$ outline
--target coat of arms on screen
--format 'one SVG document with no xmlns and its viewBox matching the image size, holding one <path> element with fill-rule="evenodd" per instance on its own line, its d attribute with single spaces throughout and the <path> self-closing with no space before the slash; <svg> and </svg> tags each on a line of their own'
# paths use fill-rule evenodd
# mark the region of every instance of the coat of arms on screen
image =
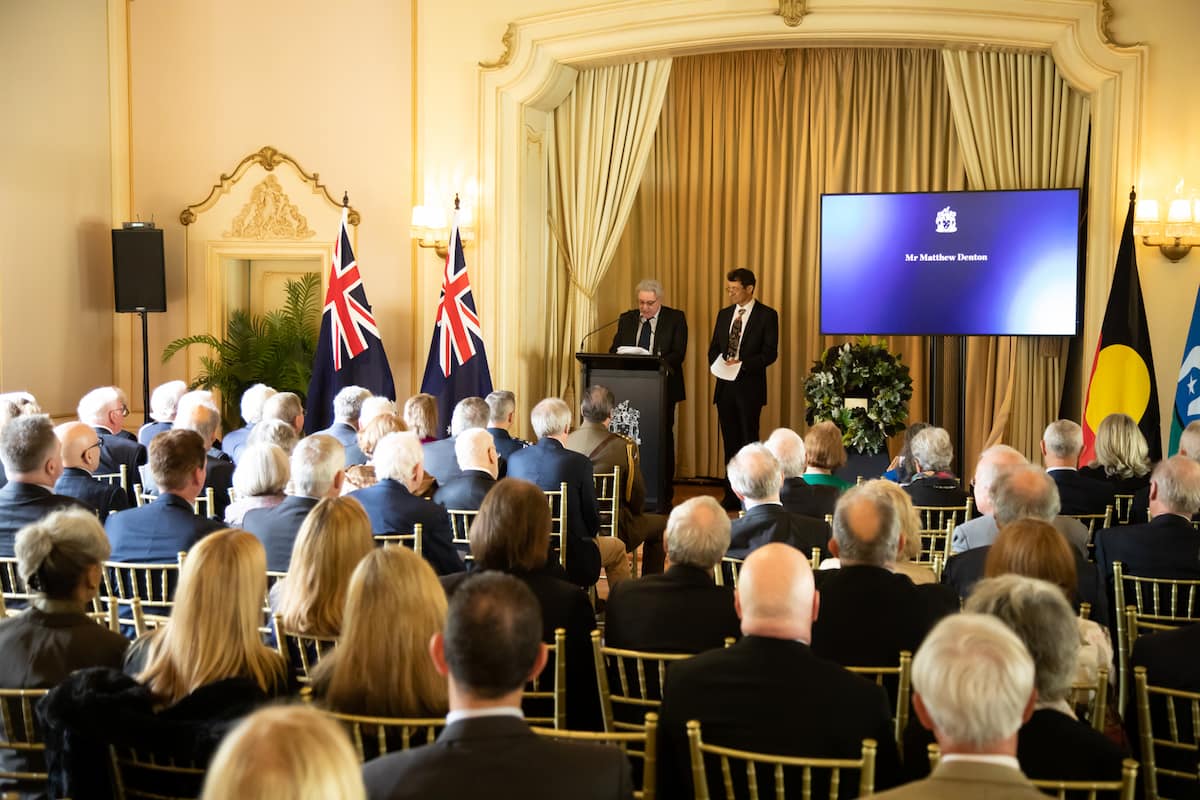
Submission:
<svg viewBox="0 0 1200 800">
<path fill-rule="evenodd" d="M 938 212 L 936 216 L 936 233 L 953 233 L 957 232 L 956 219 L 956 213 L 948 206 Z"/>
<path fill-rule="evenodd" d="M 612 411 L 609 429 L 614 432 L 629 437 L 640 446 L 641 442 L 640 435 L 640 411 L 632 406 L 629 401 L 625 400 L 618 404 Z"/>
</svg>

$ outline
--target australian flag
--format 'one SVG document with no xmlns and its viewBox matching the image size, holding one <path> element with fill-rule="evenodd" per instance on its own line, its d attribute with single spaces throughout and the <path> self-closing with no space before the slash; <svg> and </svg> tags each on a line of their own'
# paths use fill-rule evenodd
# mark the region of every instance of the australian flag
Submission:
<svg viewBox="0 0 1200 800">
<path fill-rule="evenodd" d="M 444 427 L 448 426 L 454 406 L 462 399 L 473 396 L 484 397 L 492 391 L 492 384 L 477 314 L 469 282 L 456 211 L 451 237 L 448 245 L 440 300 L 421 391 L 437 397 L 439 424 Z"/>
<path fill-rule="evenodd" d="M 339 236 L 334 249 L 317 349 L 306 401 L 305 426 L 308 433 L 326 429 L 333 423 L 333 398 L 344 387 L 354 385 L 364 387 L 375 395 L 396 399 L 393 378 L 376 323 L 368 301 L 350 241 L 347 228 L 348 208 L 343 207 Z"/>
</svg>

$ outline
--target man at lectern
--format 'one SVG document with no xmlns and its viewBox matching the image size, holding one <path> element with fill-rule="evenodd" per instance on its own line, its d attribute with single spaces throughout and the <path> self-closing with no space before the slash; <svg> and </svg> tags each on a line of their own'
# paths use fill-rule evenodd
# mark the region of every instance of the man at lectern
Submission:
<svg viewBox="0 0 1200 800">
<path fill-rule="evenodd" d="M 639 347 L 652 354 L 661 356 L 669 368 L 667 383 L 668 400 L 667 417 L 667 442 L 663 463 L 666 480 L 666 495 L 660 498 L 658 512 L 670 513 L 675 469 L 674 425 L 676 404 L 686 398 L 682 368 L 687 346 L 688 334 L 686 318 L 682 311 L 663 305 L 664 292 L 661 283 L 653 279 L 644 279 L 636 287 L 638 309 L 625 312 L 621 315 L 609 352 L 616 353 L 621 347 Z"/>
</svg>

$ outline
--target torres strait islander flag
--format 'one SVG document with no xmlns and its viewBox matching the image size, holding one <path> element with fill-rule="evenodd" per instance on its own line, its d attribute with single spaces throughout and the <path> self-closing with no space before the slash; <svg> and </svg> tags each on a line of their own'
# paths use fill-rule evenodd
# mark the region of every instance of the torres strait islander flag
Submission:
<svg viewBox="0 0 1200 800">
<path fill-rule="evenodd" d="M 1131 191 L 1129 207 L 1121 239 L 1110 292 L 1088 386 L 1083 417 L 1084 447 L 1079 461 L 1083 466 L 1095 459 L 1095 433 L 1104 417 L 1114 413 L 1125 413 L 1137 422 L 1148 443 L 1151 461 L 1161 459 L 1160 411 L 1148 327 L 1136 263 L 1133 229 L 1135 195 Z"/>
</svg>

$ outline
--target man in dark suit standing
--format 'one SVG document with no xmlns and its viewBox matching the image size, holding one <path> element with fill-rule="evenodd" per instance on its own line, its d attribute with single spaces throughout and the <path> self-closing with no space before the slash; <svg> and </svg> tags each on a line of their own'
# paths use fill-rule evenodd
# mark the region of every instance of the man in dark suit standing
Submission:
<svg viewBox="0 0 1200 800">
<path fill-rule="evenodd" d="M 1061 419 L 1053 422 L 1045 429 L 1040 446 L 1046 471 L 1057 485 L 1061 506 L 1060 513 L 1068 515 L 1104 513 L 1106 506 L 1114 504 L 1114 493 L 1112 484 L 1079 474 L 1077 466 L 1083 446 L 1083 435 L 1080 426 L 1071 420 Z"/>
<path fill-rule="evenodd" d="M 457 403 L 453 411 L 450 426 L 451 437 L 430 442 L 423 445 L 424 453 L 423 470 L 436 480 L 439 486 L 444 485 L 461 474 L 455 450 L 456 437 L 464 431 L 475 428 L 487 428 L 490 410 L 485 400 L 478 397 L 467 397 Z"/>
<path fill-rule="evenodd" d="M 531 446 L 529 442 L 511 435 L 516 406 L 514 393 L 507 390 L 498 390 L 490 393 L 485 399 L 489 409 L 487 431 L 492 434 L 498 455 L 502 463 L 514 453 L 526 447 Z"/>
<path fill-rule="evenodd" d="M 92 426 L 99 436 L 101 443 L 101 456 L 98 472 L 108 474 L 119 473 L 123 465 L 126 469 L 126 492 L 131 505 L 137 503 L 133 485 L 139 481 L 139 467 L 147 463 L 147 449 L 138 443 L 135 436 L 123 430 L 124 420 L 129 414 L 129 409 L 123 393 L 117 386 L 106 386 L 92 390 L 81 399 L 77 409 L 79 420 Z"/>
<path fill-rule="evenodd" d="M 777 311 L 756 300 L 756 277 L 750 269 L 736 268 L 726 275 L 726 293 L 732 304 L 720 310 L 717 316 L 707 355 L 712 370 L 717 377 L 713 401 L 717 408 L 726 457 L 731 458 L 746 444 L 759 441 L 759 424 L 762 408 L 767 402 L 766 368 L 777 360 L 778 352 L 779 325 Z M 737 508 L 728 487 L 723 504 L 728 508 Z"/>
<path fill-rule="evenodd" d="M 48 416 L 38 414 L 18 417 L 7 423 L 0 434 L 0 457 L 9 481 L 0 491 L 0 556 L 13 557 L 16 533 L 24 526 L 37 521 L 54 511 L 72 508 L 95 510 L 71 497 L 55 494 L 52 489 L 63 470 L 60 445 Z"/>
<path fill-rule="evenodd" d="M 528 798 L 571 798 L 581 800 L 625 800 L 633 796 L 629 761 L 618 748 L 554 741 L 534 734 L 522 718 L 521 701 L 524 685 L 540 673 L 547 662 L 538 600 L 524 584 L 512 576 L 491 572 L 467 578 L 450 597 L 444 632 L 435 634 L 429 648 L 436 670 L 448 679 L 450 704 L 447 725 L 433 744 L 393 753 L 368 762 L 362 770 L 369 800 L 487 797 L 497 800 L 524 800 Z"/>
<path fill-rule="evenodd" d="M 455 442 L 455 451 L 461 474 L 436 490 L 433 500 L 447 509 L 478 511 L 486 494 L 496 485 L 499 459 L 492 435 L 486 429 L 474 428 L 460 433 Z"/>
<path fill-rule="evenodd" d="M 367 389 L 359 386 L 347 386 L 338 391 L 333 401 L 334 421 L 330 427 L 318 432 L 331 436 L 339 441 L 345 450 L 347 467 L 366 463 L 368 459 L 359 446 L 357 438 L 359 429 L 358 422 L 363 402 L 372 395 Z"/>
<path fill-rule="evenodd" d="M 620 347 L 640 347 L 653 354 L 661 356 L 668 366 L 667 387 L 668 398 L 667 417 L 664 422 L 667 432 L 667 445 L 664 454 L 663 468 L 666 478 L 667 496 L 660 499 L 658 509 L 662 513 L 669 513 L 675 470 L 674 424 L 677 404 L 686 398 L 683 365 L 687 350 L 688 333 L 686 318 L 682 311 L 663 305 L 664 293 L 661 283 L 650 278 L 640 282 L 636 288 L 638 308 L 621 313 L 609 352 L 616 353 Z"/>
<path fill-rule="evenodd" d="M 81 422 L 69 422 L 55 428 L 55 433 L 61 445 L 62 458 L 64 469 L 54 486 L 56 493 L 75 498 L 97 510 L 100 522 L 104 522 L 110 513 L 128 509 L 129 505 L 126 492 L 117 484 L 97 480 L 91 476 L 99 465 L 100 443 L 98 435 L 91 427 Z"/>
<path fill-rule="evenodd" d="M 785 543 L 802 551 L 807 557 L 814 548 L 820 548 L 823 557 L 829 557 L 830 526 L 822 520 L 791 513 L 783 508 L 779 494 L 782 476 L 778 462 L 766 447 L 760 444 L 748 444 L 741 449 L 728 464 L 727 473 L 736 496 L 746 507 L 746 514 L 732 523 L 730 556 L 743 559 L 752 551 L 770 542 Z"/>
<path fill-rule="evenodd" d="M 896 782 L 899 764 L 888 698 L 883 688 L 813 654 L 809 644 L 819 603 L 809 562 L 798 550 L 777 543 L 766 545 L 750 555 L 742 569 L 736 595 L 743 639 L 731 647 L 711 650 L 671 666 L 659 724 L 659 796 L 665 799 L 693 797 L 686 722 L 698 719 L 705 743 L 760 752 L 832 758 L 859 758 L 863 738 L 877 741 L 876 787 L 884 788 Z M 720 777 L 710 768 L 709 785 L 721 785 Z M 856 796 L 855 786 L 844 786 L 848 796 Z M 825 796 L 817 787 L 813 796 Z"/>
</svg>

